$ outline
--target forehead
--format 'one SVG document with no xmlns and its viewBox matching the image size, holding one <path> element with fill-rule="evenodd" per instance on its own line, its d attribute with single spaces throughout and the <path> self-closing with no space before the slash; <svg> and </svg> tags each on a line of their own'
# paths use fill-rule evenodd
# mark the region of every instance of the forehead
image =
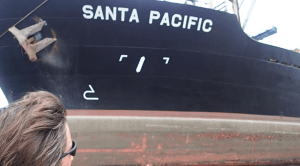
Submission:
<svg viewBox="0 0 300 166">
<path fill-rule="evenodd" d="M 72 141 L 69 127 L 67 123 L 66 123 L 65 127 L 66 125 L 66 131 L 67 145 L 66 143 L 67 147 L 66 145 L 66 150 L 70 150 L 72 147 Z"/>
</svg>

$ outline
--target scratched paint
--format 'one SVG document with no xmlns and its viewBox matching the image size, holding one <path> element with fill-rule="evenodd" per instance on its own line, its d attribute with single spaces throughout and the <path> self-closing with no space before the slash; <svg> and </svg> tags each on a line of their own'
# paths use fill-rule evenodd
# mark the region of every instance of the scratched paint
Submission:
<svg viewBox="0 0 300 166">
<path fill-rule="evenodd" d="M 232 139 L 236 138 L 243 139 L 246 141 L 255 141 L 263 139 L 270 139 L 279 137 L 280 136 L 275 137 L 274 135 L 262 135 L 258 134 L 256 135 L 252 135 L 236 133 L 218 133 L 214 134 L 200 134 L 196 136 L 194 135 L 190 136 L 193 137 L 198 137 L 196 138 L 201 139 L 203 137 L 207 137 L 216 140 Z"/>
<path fill-rule="evenodd" d="M 74 165 L 144 165 L 243 165 L 258 165 L 265 164 L 270 165 L 288 163 L 300 163 L 300 134 L 295 127 L 299 127 L 297 123 L 271 122 L 259 124 L 260 132 L 256 132 L 252 126 L 242 121 L 234 121 L 236 124 L 233 129 L 230 126 L 230 120 L 224 120 L 214 121 L 212 126 L 209 120 L 201 121 L 201 118 L 195 121 L 175 118 L 174 121 L 170 117 L 148 118 L 131 118 L 128 116 L 119 120 L 114 118 L 93 116 L 93 118 L 82 116 L 68 117 L 68 122 L 70 126 L 73 140 L 77 141 L 79 149 L 74 161 Z M 237 125 L 249 125 L 251 130 L 242 131 L 245 127 Z M 218 129 L 218 123 L 227 123 Z M 248 122 L 253 124 L 255 120 Z M 262 121 L 261 116 L 258 122 Z M 220 130 L 223 128 L 227 130 Z M 260 130 L 268 129 L 264 131 Z"/>
<path fill-rule="evenodd" d="M 158 144 L 157 148 L 158 150 L 162 150 L 163 144 Z"/>
<path fill-rule="evenodd" d="M 197 146 L 196 141 L 204 141 L 207 143 L 201 143 L 202 147 L 212 147 L 216 148 L 216 144 L 213 142 L 217 141 L 222 144 L 229 144 L 224 141 L 235 139 L 246 142 L 250 142 L 249 148 L 250 148 L 249 152 L 240 154 L 232 153 L 217 154 L 215 149 L 214 152 L 202 151 L 198 149 L 193 150 L 186 146 L 186 142 L 180 142 L 180 134 L 157 135 L 155 136 L 160 138 L 157 142 L 156 147 L 150 147 L 149 145 L 153 139 L 148 140 L 146 133 L 140 135 L 142 145 L 141 146 L 137 143 L 131 142 L 130 144 L 130 148 L 120 149 L 78 149 L 78 154 L 85 154 L 85 158 L 90 154 L 94 155 L 97 154 L 101 156 L 104 155 L 113 155 L 117 158 L 119 156 L 127 156 L 131 158 L 133 163 L 138 164 L 145 165 L 148 163 L 156 164 L 171 163 L 185 163 L 198 162 L 202 160 L 205 162 L 209 162 L 208 159 L 215 161 L 213 162 L 229 159 L 233 162 L 234 161 L 239 162 L 243 160 L 248 163 L 252 163 L 259 162 L 259 159 L 263 159 L 263 155 L 264 156 L 272 155 L 272 159 L 274 156 L 282 157 L 281 153 L 264 154 L 256 153 L 255 149 L 254 142 L 258 142 L 262 140 L 277 140 L 276 136 L 271 137 L 263 135 L 251 135 L 243 134 L 245 135 L 228 133 L 210 134 L 202 134 L 201 140 L 196 137 L 187 137 L 193 140 L 192 146 Z M 177 141 L 177 146 L 168 146 L 167 142 L 173 141 Z M 131 134 L 126 134 L 126 138 L 130 139 L 132 138 Z M 228 148 L 232 148 L 232 144 Z M 152 138 L 152 135 L 148 137 Z M 242 151 L 246 150 L 241 149 Z M 300 153 L 295 154 L 299 155 Z M 128 158 L 126 161 L 128 162 Z M 176 156 L 178 157 L 171 157 Z"/>
</svg>

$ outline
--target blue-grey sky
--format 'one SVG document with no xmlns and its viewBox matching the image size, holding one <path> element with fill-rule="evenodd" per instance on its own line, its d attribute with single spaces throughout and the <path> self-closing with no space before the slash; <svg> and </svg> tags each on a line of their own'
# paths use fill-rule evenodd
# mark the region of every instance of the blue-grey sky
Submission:
<svg viewBox="0 0 300 166">
<path fill-rule="evenodd" d="M 277 29 L 277 33 L 264 39 L 260 42 L 280 47 L 290 49 L 300 48 L 300 32 L 299 34 L 300 26 L 300 19 L 299 21 L 300 13 L 299 7 L 300 5 L 300 0 L 257 0 L 250 16 L 246 27 L 244 31 L 249 35 L 252 36 L 271 28 L 274 25 Z M 243 22 L 247 14 L 246 8 L 250 6 L 252 0 L 245 0 L 241 8 L 241 17 Z"/>
<path fill-rule="evenodd" d="M 0 108 L 6 107 L 8 104 L 8 102 L 0 86 Z"/>
<path fill-rule="evenodd" d="M 256 0 L 254 7 L 248 21 L 247 25 L 244 30 L 246 34 L 250 36 L 254 36 L 268 29 L 271 29 L 274 25 L 277 29 L 277 33 L 262 40 L 258 42 L 260 42 L 291 50 L 291 49 L 300 48 L 300 32 L 299 34 L 300 26 L 300 19 L 299 21 L 300 13 L 299 7 L 300 5 L 300 0 Z M 250 7 L 252 0 L 244 0 L 244 1 L 240 9 L 240 14 L 242 24 L 243 23 Z M 166 0 L 166 1 L 178 3 L 183 3 L 187 0 Z M 213 5 L 215 6 L 219 4 L 225 0 L 213 0 Z M 198 0 L 204 2 L 208 2 L 208 0 Z M 232 5 L 228 0 L 227 4 Z M 204 3 L 198 3 L 200 6 Z M 233 8 L 230 5 L 228 9 Z M 240 3 L 243 0 L 239 0 Z"/>
</svg>

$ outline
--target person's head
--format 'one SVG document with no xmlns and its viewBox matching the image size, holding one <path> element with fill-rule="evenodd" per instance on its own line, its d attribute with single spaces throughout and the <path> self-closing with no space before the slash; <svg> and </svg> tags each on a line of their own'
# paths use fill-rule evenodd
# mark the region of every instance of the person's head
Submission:
<svg viewBox="0 0 300 166">
<path fill-rule="evenodd" d="M 17 102 L 11 104 L 6 108 L 0 110 L 0 166 L 70 166 L 74 156 L 67 155 L 61 159 L 61 156 L 72 148 L 72 142 L 69 128 L 66 122 L 66 111 L 61 101 L 54 95 L 48 92 L 42 91 L 29 93 Z"/>
</svg>

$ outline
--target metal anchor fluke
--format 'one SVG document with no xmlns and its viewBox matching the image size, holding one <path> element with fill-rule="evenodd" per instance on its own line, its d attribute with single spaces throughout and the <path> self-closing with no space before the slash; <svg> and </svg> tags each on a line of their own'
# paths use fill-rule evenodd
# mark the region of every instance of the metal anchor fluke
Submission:
<svg viewBox="0 0 300 166">
<path fill-rule="evenodd" d="M 23 47 L 26 52 L 28 56 L 30 61 L 36 61 L 37 59 L 36 53 L 37 53 L 57 40 L 56 38 L 46 38 L 36 43 L 34 37 L 32 37 L 28 39 L 28 36 L 32 35 L 40 31 L 45 24 L 47 22 L 43 21 L 42 21 L 38 23 L 28 27 L 21 30 L 17 29 L 14 25 L 13 27 L 9 28 L 9 31 L 16 37 L 19 42 L 19 44 Z"/>
</svg>

